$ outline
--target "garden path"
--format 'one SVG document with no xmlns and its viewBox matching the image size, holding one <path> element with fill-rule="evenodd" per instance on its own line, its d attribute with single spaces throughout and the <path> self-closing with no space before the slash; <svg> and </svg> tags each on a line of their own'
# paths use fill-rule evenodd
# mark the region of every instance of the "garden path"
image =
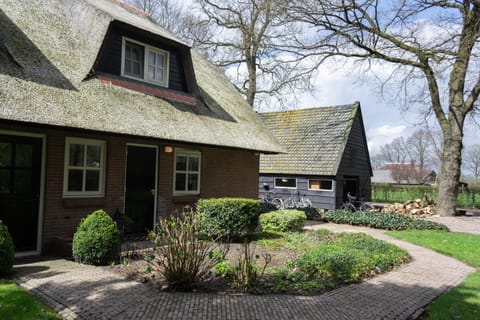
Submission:
<svg viewBox="0 0 480 320">
<path fill-rule="evenodd" d="M 335 231 L 365 232 L 406 249 L 413 258 L 412 262 L 395 270 L 360 283 L 343 287 L 321 295 L 311 296 L 276 295 L 236 295 L 197 293 L 177 293 L 161 292 L 144 284 L 128 280 L 104 267 L 95 267 L 82 265 L 66 260 L 48 260 L 14 265 L 15 279 L 23 287 L 29 290 L 66 319 L 265 319 L 393 319 L 414 319 L 422 312 L 422 308 L 446 290 L 459 284 L 467 275 L 476 270 L 459 261 L 432 251 L 388 236 L 382 231 L 353 226 L 318 223 L 307 227 L 313 229 L 324 228 Z"/>
</svg>

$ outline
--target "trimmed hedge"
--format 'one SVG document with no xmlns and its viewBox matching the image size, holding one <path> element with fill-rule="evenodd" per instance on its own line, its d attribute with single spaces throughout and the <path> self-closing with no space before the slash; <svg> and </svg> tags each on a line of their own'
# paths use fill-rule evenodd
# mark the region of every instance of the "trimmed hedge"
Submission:
<svg viewBox="0 0 480 320">
<path fill-rule="evenodd" d="M 261 214 L 259 219 L 263 231 L 285 232 L 292 231 L 301 231 L 304 226 L 306 218 L 306 214 L 302 211 L 298 210 L 280 210 L 267 213 Z"/>
<path fill-rule="evenodd" d="M 14 261 L 14 248 L 13 241 L 6 225 L 0 220 L 0 276 L 6 275 L 11 271 Z"/>
<path fill-rule="evenodd" d="M 206 238 L 221 239 L 225 240 L 242 239 L 253 233 L 258 224 L 259 210 L 259 200 L 248 199 L 244 198 L 214 198 L 210 199 L 200 199 L 197 203 L 197 207 L 199 222 L 199 236 Z"/>
<path fill-rule="evenodd" d="M 343 210 L 332 210 L 325 213 L 325 218 L 327 221 L 341 224 L 345 224 L 366 226 L 374 228 L 392 230 L 400 230 L 413 229 L 424 230 L 428 229 L 449 231 L 445 225 L 436 222 L 418 219 L 414 219 L 406 216 L 385 213 L 361 211 L 354 212 Z"/>
<path fill-rule="evenodd" d="M 117 260 L 120 254 L 121 246 L 121 239 L 120 232 L 117 228 L 116 224 L 108 214 L 102 210 L 97 210 L 89 215 L 81 221 L 73 238 L 72 249 L 73 256 L 75 261 L 87 264 L 100 265 L 104 265 Z"/>
</svg>

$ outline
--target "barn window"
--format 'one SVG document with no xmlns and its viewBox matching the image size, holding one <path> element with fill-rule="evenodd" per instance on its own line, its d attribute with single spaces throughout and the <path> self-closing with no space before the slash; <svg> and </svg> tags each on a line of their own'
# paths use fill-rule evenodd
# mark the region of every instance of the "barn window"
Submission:
<svg viewBox="0 0 480 320">
<path fill-rule="evenodd" d="M 275 188 L 285 188 L 296 189 L 297 187 L 297 182 L 295 178 L 275 178 Z"/>
<path fill-rule="evenodd" d="M 333 180 L 327 179 L 311 179 L 308 181 L 309 185 L 308 186 L 309 190 L 313 190 L 332 191 L 333 189 Z"/>
<path fill-rule="evenodd" d="M 166 87 L 168 87 L 168 78 L 169 56 L 168 52 L 155 47 L 150 46 L 134 40 L 123 38 L 122 47 L 122 76 L 128 77 Z"/>
</svg>

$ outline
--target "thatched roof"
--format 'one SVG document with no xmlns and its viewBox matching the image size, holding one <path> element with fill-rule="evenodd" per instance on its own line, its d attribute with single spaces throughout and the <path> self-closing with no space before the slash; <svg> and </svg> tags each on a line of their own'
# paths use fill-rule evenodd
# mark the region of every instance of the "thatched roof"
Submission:
<svg viewBox="0 0 480 320">
<path fill-rule="evenodd" d="M 359 115 L 360 106 L 358 102 L 351 105 L 318 108 L 302 109 L 290 111 L 265 113 L 260 114 L 261 118 L 287 152 L 287 154 L 271 155 L 261 155 L 260 162 L 260 173 L 267 173 L 336 176 L 355 118 Z"/>
<path fill-rule="evenodd" d="M 192 57 L 194 70 L 199 91 L 196 105 L 183 104 L 122 88 L 106 85 L 96 77 L 89 77 L 110 24 L 116 21 L 134 26 L 186 48 L 186 46 L 142 14 L 134 13 L 109 0 L 24 0 L 14 1 L 0 0 L 0 119 L 92 130 L 195 143 L 224 146 L 267 152 L 282 152 L 281 148 L 250 107 L 238 93 L 221 71 L 193 52 Z"/>
</svg>

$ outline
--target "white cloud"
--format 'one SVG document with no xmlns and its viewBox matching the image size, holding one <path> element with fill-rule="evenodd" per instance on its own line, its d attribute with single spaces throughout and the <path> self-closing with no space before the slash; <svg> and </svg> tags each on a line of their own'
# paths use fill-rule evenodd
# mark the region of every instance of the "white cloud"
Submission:
<svg viewBox="0 0 480 320">
<path fill-rule="evenodd" d="M 393 140 L 398 137 L 406 135 L 406 131 L 408 127 L 405 125 L 398 125 L 394 126 L 390 125 L 383 125 L 378 127 L 367 130 L 367 142 L 369 149 L 371 155 L 375 154 L 381 146 L 391 142 Z"/>
</svg>

